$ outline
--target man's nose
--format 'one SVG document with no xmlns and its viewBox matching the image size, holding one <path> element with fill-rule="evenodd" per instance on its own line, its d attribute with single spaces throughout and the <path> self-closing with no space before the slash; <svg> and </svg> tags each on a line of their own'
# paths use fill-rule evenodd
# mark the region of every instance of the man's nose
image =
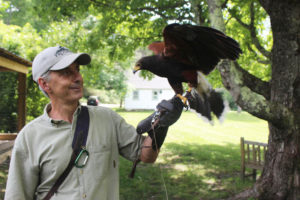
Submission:
<svg viewBox="0 0 300 200">
<path fill-rule="evenodd" d="M 73 74 L 74 79 L 77 83 L 77 81 L 81 81 L 82 79 L 81 73 L 79 71 L 75 70 L 74 69 Z"/>
</svg>

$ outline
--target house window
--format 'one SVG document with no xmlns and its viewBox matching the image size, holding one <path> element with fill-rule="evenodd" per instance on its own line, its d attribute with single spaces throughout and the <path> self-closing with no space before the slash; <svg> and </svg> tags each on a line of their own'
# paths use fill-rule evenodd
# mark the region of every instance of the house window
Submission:
<svg viewBox="0 0 300 200">
<path fill-rule="evenodd" d="M 152 100 L 158 100 L 158 91 L 154 90 L 153 92 L 152 90 Z"/>
<path fill-rule="evenodd" d="M 138 100 L 139 98 L 139 92 L 137 91 L 133 91 L 133 100 Z"/>
</svg>

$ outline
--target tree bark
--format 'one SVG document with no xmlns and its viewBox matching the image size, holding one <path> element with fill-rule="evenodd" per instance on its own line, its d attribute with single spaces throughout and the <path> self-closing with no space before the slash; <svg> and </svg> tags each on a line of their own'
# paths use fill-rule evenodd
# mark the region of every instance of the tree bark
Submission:
<svg viewBox="0 0 300 200">
<path fill-rule="evenodd" d="M 267 96 L 252 91 L 250 87 L 245 86 L 244 81 L 247 74 L 238 70 L 237 66 L 227 61 L 222 62 L 218 67 L 221 73 L 223 84 L 229 90 L 239 106 L 250 113 L 260 118 L 267 120 L 269 125 L 269 133 L 268 150 L 266 156 L 265 165 L 261 177 L 258 179 L 253 188 L 235 196 L 229 199 L 246 199 L 250 196 L 260 199 L 281 200 L 293 200 L 300 199 L 300 115 L 300 103 L 299 99 L 300 83 L 300 0 L 260 0 L 261 4 L 270 16 L 271 26 L 273 33 L 273 47 L 271 56 L 272 76 L 269 86 L 265 91 L 270 92 Z M 224 22 L 220 14 L 222 13 L 219 0 L 207 0 L 209 8 L 212 25 L 222 31 L 225 30 Z"/>
<path fill-rule="evenodd" d="M 282 105 L 293 112 L 294 116 L 294 122 L 288 127 L 284 129 L 279 128 L 274 123 L 269 123 L 269 131 L 270 129 L 269 142 L 266 163 L 261 177 L 256 184 L 256 188 L 260 191 L 259 199 L 270 199 L 279 200 L 283 199 L 292 200 L 300 199 L 300 179 L 299 175 L 300 165 L 300 154 L 299 133 L 300 117 L 299 102 L 295 93 L 299 88 L 299 84 L 295 84 L 296 80 L 300 78 L 300 54 L 299 50 L 300 46 L 300 1 L 280 1 L 260 0 L 261 3 L 270 16 L 273 34 L 272 66 L 271 97 L 271 102 Z M 272 113 L 275 115 L 278 113 Z"/>
</svg>

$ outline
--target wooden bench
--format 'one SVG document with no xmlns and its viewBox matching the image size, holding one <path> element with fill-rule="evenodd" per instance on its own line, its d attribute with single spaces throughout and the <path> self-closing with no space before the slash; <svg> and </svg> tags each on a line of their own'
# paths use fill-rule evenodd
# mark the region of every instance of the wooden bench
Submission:
<svg viewBox="0 0 300 200">
<path fill-rule="evenodd" d="M 243 136 L 241 138 L 241 177 L 243 181 L 246 176 L 250 176 L 252 175 L 253 179 L 256 180 L 257 170 L 262 170 L 264 165 L 265 157 L 267 149 L 267 144 L 265 143 L 256 142 L 252 141 L 244 140 Z M 252 174 L 247 175 L 246 174 L 246 167 L 251 168 L 252 170 Z"/>
</svg>

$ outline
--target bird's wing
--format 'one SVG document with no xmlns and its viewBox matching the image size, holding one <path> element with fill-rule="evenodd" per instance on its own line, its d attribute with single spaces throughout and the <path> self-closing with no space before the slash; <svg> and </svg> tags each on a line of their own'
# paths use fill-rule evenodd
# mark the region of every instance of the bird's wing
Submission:
<svg viewBox="0 0 300 200">
<path fill-rule="evenodd" d="M 165 47 L 163 52 L 165 57 L 173 58 L 179 61 L 196 67 L 196 69 L 201 71 L 205 74 L 207 74 L 214 69 L 214 68 L 220 60 L 226 58 L 234 60 L 238 58 L 239 54 L 242 52 L 240 48 L 238 43 L 233 39 L 227 36 L 221 32 L 217 30 L 212 28 L 192 25 L 188 25 L 170 24 L 164 28 L 163 34 Z"/>
<path fill-rule="evenodd" d="M 160 41 L 156 41 L 156 42 L 151 43 L 148 47 L 149 50 L 153 51 L 154 54 L 159 55 L 157 54 L 162 54 L 164 52 L 164 48 L 165 48 L 164 42 Z"/>
</svg>

